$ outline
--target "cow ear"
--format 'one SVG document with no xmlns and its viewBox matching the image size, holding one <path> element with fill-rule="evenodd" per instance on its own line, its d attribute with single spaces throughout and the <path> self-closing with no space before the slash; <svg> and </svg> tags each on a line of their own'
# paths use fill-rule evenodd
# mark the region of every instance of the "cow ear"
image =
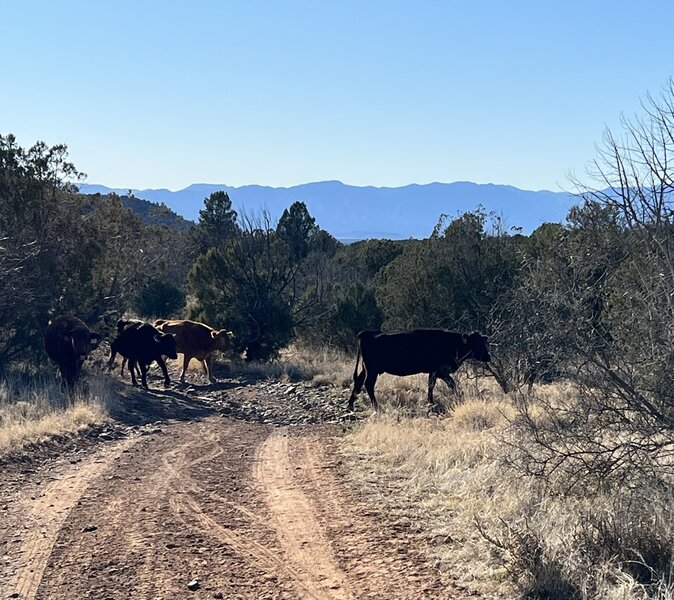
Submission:
<svg viewBox="0 0 674 600">
<path fill-rule="evenodd" d="M 219 331 L 213 330 L 211 332 L 211 336 L 214 340 L 215 339 L 218 337 L 219 333 Z"/>
<path fill-rule="evenodd" d="M 162 337 L 164 336 L 160 333 L 158 333 L 153 336 L 155 342 L 160 343 L 161 343 Z"/>
<path fill-rule="evenodd" d="M 464 344 L 468 344 L 469 340 L 469 337 L 466 333 L 462 334 L 462 339 Z"/>
</svg>

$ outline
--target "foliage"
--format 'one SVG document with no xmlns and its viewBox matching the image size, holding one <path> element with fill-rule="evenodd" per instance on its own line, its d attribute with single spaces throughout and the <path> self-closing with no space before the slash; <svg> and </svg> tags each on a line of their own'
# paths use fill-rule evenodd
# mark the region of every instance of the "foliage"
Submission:
<svg viewBox="0 0 674 600">
<path fill-rule="evenodd" d="M 67 159 L 67 147 L 60 145 L 49 147 L 41 141 L 27 150 L 18 146 L 14 136 L 0 136 L 0 295 L 0 365 L 41 351 L 43 333 L 50 316 L 70 312 L 96 327 L 114 322 L 116 314 L 122 313 L 146 280 L 174 268 L 180 262 L 166 252 L 166 246 L 182 247 L 177 241 L 181 234 L 163 227 L 148 227 L 114 195 L 108 197 L 79 195 L 72 181 L 83 177 Z"/>
<path fill-rule="evenodd" d="M 292 260 L 297 263 L 306 257 L 309 251 L 313 238 L 318 231 L 315 220 L 309 213 L 304 203 L 297 201 L 284 211 L 276 227 L 276 233 L 279 239 L 287 245 L 288 251 Z"/>
<path fill-rule="evenodd" d="M 289 249 L 272 228 L 268 217 L 264 216 L 259 222 L 244 217 L 241 230 L 217 246 L 212 247 L 197 259 L 189 275 L 190 285 L 196 299 L 196 304 L 191 310 L 191 315 L 213 325 L 225 327 L 233 331 L 238 349 L 246 352 L 247 360 L 258 360 L 275 356 L 279 349 L 286 345 L 292 337 L 292 311 L 287 299 L 297 270 L 297 264 L 291 260 Z"/>
<path fill-rule="evenodd" d="M 205 248 L 217 245 L 233 235 L 235 235 L 238 229 L 237 224 L 237 214 L 232 208 L 231 200 L 226 192 L 222 191 L 216 191 L 204 200 L 204 208 L 199 211 L 199 227 Z"/>
<path fill-rule="evenodd" d="M 176 213 L 163 203 L 158 204 L 150 201 L 135 197 L 131 192 L 130 194 L 121 196 L 124 207 L 128 208 L 142 220 L 146 225 L 159 226 L 165 226 L 173 230 L 183 233 L 187 233 L 194 227 L 194 223 L 185 219 Z"/>
<path fill-rule="evenodd" d="M 599 185 L 583 189 L 583 203 L 569 214 L 569 224 L 549 250 L 528 257 L 520 288 L 509 310 L 523 317 L 518 324 L 513 318 L 510 329 L 518 330 L 519 338 L 554 360 L 577 385 L 577 394 L 561 404 L 545 406 L 545 419 L 532 412 L 527 402 L 521 402 L 518 423 L 524 439 L 516 460 L 520 468 L 542 477 L 561 476 L 568 488 L 607 485 L 610 480 L 631 486 L 648 477 L 666 487 L 672 484 L 671 452 L 674 447 L 674 377 L 672 373 L 674 338 L 674 208 L 671 194 L 673 178 L 671 156 L 674 149 L 674 88 L 671 84 L 662 100 L 649 99 L 645 120 L 623 121 L 624 133 L 620 138 L 608 132 L 593 168 Z"/>
<path fill-rule="evenodd" d="M 351 285 L 345 289 L 337 284 L 331 292 L 331 300 L 329 312 L 329 316 L 316 327 L 307 333 L 305 338 L 316 344 L 326 344 L 332 347 L 349 352 L 353 350 L 356 344 L 356 335 L 359 331 L 369 329 L 380 329 L 383 322 L 383 314 L 376 301 L 373 288 L 358 282 Z"/>
<path fill-rule="evenodd" d="M 437 327 L 461 330 L 488 330 L 490 312 L 505 292 L 513 285 L 518 268 L 517 253 L 519 238 L 509 236 L 498 230 L 498 221 L 492 233 L 487 231 L 488 216 L 479 211 L 465 214 L 453 220 L 445 227 L 442 219 L 431 238 L 406 245 L 402 253 L 381 271 L 381 284 L 377 289 L 377 300 L 385 315 L 385 328 L 404 329 L 418 327 Z"/>
<path fill-rule="evenodd" d="M 325 233 L 319 230 L 313 239 L 312 250 L 302 266 L 302 274 L 311 274 L 313 284 L 305 287 L 306 291 L 316 292 L 316 302 L 311 305 L 311 318 L 301 323 L 298 332 L 303 341 L 312 345 L 326 345 L 348 351 L 352 350 L 355 344 L 357 332 L 364 329 L 379 329 L 383 322 L 383 313 L 377 302 L 375 294 L 379 272 L 390 262 L 403 251 L 402 243 L 389 240 L 366 240 L 343 246 L 337 243 L 321 244 L 320 251 L 316 242 Z"/>
<path fill-rule="evenodd" d="M 186 296 L 183 290 L 170 281 L 159 279 L 151 279 L 140 289 L 135 298 L 135 309 L 138 314 L 148 317 L 153 316 L 164 318 L 177 317 L 184 307 L 186 300 Z"/>
</svg>

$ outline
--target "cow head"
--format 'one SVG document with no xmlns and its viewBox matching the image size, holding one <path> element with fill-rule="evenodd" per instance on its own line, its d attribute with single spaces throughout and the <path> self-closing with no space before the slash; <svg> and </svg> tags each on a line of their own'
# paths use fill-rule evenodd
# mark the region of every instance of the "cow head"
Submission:
<svg viewBox="0 0 674 600">
<path fill-rule="evenodd" d="M 119 319 L 116 324 L 117 331 L 120 333 L 124 330 L 131 327 L 139 327 L 143 325 L 144 321 L 137 319 L 131 318 L 126 319 Z"/>
<path fill-rule="evenodd" d="M 78 328 L 70 331 L 65 331 L 61 333 L 61 343 L 76 360 L 81 365 L 89 353 L 96 348 L 101 338 L 100 334 L 88 330 L 84 328 Z"/>
<path fill-rule="evenodd" d="M 171 334 L 157 333 L 154 337 L 155 342 L 159 344 L 161 354 L 171 359 L 177 359 L 177 349 L 176 340 L 175 336 Z"/>
<path fill-rule="evenodd" d="M 229 352 L 232 348 L 232 343 L 234 335 L 232 332 L 224 329 L 217 331 L 212 331 L 211 336 L 213 339 L 214 349 L 218 350 L 222 352 Z"/>
<path fill-rule="evenodd" d="M 463 334 L 463 343 L 467 346 L 468 352 L 467 358 L 471 358 L 478 361 L 488 363 L 491 359 L 488 347 L 488 338 L 478 332 L 474 332 L 470 334 Z"/>
</svg>

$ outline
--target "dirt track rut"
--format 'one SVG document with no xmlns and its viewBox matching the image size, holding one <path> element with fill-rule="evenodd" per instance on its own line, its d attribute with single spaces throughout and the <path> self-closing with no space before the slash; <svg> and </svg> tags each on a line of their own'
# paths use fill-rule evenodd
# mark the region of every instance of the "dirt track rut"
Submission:
<svg viewBox="0 0 674 600">
<path fill-rule="evenodd" d="M 321 426 L 278 428 L 212 416 L 196 421 L 173 422 L 163 427 L 162 433 L 107 443 L 75 465 L 65 462 L 50 471 L 51 481 L 27 481 L 14 495 L 0 518 L 0 554 L 3 558 L 0 587 L 8 598 L 63 600 L 78 598 L 227 598 L 310 599 L 407 598 L 454 598 L 460 595 L 423 561 L 412 536 L 393 529 L 370 507 L 362 505 L 342 477 L 331 430 Z M 186 584 L 198 578 L 200 590 L 190 593 Z"/>
</svg>

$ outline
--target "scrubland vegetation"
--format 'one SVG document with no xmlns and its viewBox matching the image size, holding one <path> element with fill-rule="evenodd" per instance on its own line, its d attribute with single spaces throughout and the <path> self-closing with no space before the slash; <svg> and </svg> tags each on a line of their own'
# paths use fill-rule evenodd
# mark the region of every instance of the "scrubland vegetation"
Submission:
<svg viewBox="0 0 674 600">
<path fill-rule="evenodd" d="M 373 504 L 393 515 L 396 521 L 421 533 L 438 568 L 449 571 L 471 589 L 497 597 L 570 598 L 671 598 L 670 575 L 672 545 L 674 538 L 670 493 L 654 480 L 644 479 L 638 486 L 597 485 L 580 493 L 567 493 L 568 481 L 551 477 L 545 479 L 523 473 L 516 465 L 522 437 L 513 427 L 518 416 L 511 400 L 495 388 L 488 398 L 467 394 L 464 402 L 447 419 L 432 419 L 404 416 L 392 411 L 357 426 L 345 441 L 343 452 L 348 466 L 344 471 Z M 545 418 L 536 398 L 543 396 L 552 405 L 575 393 L 570 386 L 553 384 L 535 389 L 530 405 Z M 419 377 L 416 390 L 417 410 L 424 410 L 425 382 Z"/>
<path fill-rule="evenodd" d="M 190 317 L 233 330 L 237 347 L 251 372 L 288 380 L 303 378 L 344 387 L 354 367 L 342 353 L 352 351 L 357 330 L 437 327 L 490 334 L 495 377 L 462 371 L 463 394 L 446 419 L 426 419 L 426 378 L 383 378 L 377 389 L 387 413 L 355 426 L 342 449 L 355 485 L 374 501 L 426 536 L 439 565 L 472 587 L 506 597 L 573 598 L 669 598 L 673 596 L 674 384 L 674 162 L 674 83 L 660 97 L 646 99 L 642 118 L 624 121 L 621 132 L 607 132 L 587 179 L 578 183 L 578 203 L 564 224 L 544 224 L 528 236 L 481 211 L 441 217 L 429 239 L 403 241 L 369 240 L 346 246 L 318 227 L 302 202 L 295 202 L 275 224 L 265 215 L 236 215 L 224 191 L 207 197 L 198 224 L 188 230 L 140 220 L 117 197 L 81 196 L 72 185 L 80 177 L 62 146 L 21 149 L 11 135 L 0 139 L 0 365 L 5 382 L 0 387 L 0 449 L 19 442 L 1 440 L 14 424 L 36 423 L 27 441 L 58 428 L 51 406 L 67 403 L 71 427 L 84 426 L 107 401 L 72 402 L 47 384 L 17 394 L 12 380 L 17 362 L 43 370 L 42 332 L 50 316 L 70 311 L 105 335 L 126 310 L 142 315 Z"/>
</svg>

